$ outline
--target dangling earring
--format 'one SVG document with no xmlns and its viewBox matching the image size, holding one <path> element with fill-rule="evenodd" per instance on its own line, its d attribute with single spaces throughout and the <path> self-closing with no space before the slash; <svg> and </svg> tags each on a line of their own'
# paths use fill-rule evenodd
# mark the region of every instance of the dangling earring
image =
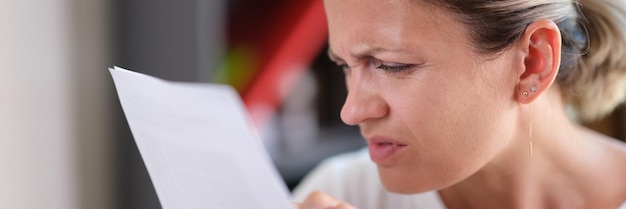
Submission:
<svg viewBox="0 0 626 209">
<path fill-rule="evenodd" d="M 532 124 L 533 118 L 532 120 L 531 104 L 528 105 L 529 111 L 528 109 L 529 115 L 529 153 L 530 157 L 533 157 L 533 146 L 532 142 L 533 136 Z M 533 86 L 532 88 L 531 86 L 531 92 L 535 92 L 537 91 L 537 87 Z M 524 91 L 526 92 L 522 93 L 526 96 L 528 96 L 528 92 Z"/>
<path fill-rule="evenodd" d="M 530 116 L 529 125 L 529 153 L 530 157 L 533 157 L 533 145 L 532 141 L 533 137 L 532 120 L 531 105 L 531 104 L 528 105 L 529 111 L 529 118 Z"/>
</svg>

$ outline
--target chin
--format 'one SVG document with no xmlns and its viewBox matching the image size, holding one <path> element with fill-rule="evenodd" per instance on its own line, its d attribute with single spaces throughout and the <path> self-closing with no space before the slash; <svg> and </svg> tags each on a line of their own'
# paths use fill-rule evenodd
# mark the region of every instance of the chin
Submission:
<svg viewBox="0 0 626 209">
<path fill-rule="evenodd" d="M 404 194 L 412 194 L 421 193 L 429 191 L 436 190 L 443 188 L 443 186 L 437 184 L 432 179 L 426 178 L 422 175 L 411 175 L 406 173 L 406 172 L 383 169 L 379 168 L 379 176 L 383 186 L 388 191 L 393 193 Z"/>
<path fill-rule="evenodd" d="M 389 192 L 399 194 L 404 194 L 408 195 L 411 194 L 415 194 L 431 191 L 433 191 L 428 189 L 423 189 L 408 187 L 405 186 L 391 185 L 383 183 L 384 188 Z"/>
</svg>

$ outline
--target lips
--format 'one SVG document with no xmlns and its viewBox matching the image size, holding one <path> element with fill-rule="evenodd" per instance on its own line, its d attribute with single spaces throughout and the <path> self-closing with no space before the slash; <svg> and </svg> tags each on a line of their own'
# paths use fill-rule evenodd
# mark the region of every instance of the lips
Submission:
<svg viewBox="0 0 626 209">
<path fill-rule="evenodd" d="M 390 160 L 397 155 L 407 147 L 407 145 L 396 141 L 385 139 L 372 139 L 368 141 L 368 146 L 371 160 L 377 163 L 384 163 Z"/>
</svg>

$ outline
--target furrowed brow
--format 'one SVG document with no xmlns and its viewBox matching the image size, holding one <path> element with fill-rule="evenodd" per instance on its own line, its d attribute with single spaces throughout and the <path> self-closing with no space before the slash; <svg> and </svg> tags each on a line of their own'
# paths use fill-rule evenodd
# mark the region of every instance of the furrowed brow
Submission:
<svg viewBox="0 0 626 209">
<path fill-rule="evenodd" d="M 389 49 L 384 47 L 365 45 L 355 48 L 353 58 L 358 59 L 368 59 L 374 57 L 378 54 L 386 52 L 400 52 L 404 50 L 402 49 Z M 332 48 L 330 46 L 327 51 L 328 56 L 332 61 L 337 62 L 344 62 L 344 59 L 343 59 L 333 52 Z"/>
<path fill-rule="evenodd" d="M 327 51 L 328 56 L 331 61 L 336 62 L 340 62 L 344 60 L 342 59 L 335 54 L 332 50 L 330 46 Z"/>
</svg>

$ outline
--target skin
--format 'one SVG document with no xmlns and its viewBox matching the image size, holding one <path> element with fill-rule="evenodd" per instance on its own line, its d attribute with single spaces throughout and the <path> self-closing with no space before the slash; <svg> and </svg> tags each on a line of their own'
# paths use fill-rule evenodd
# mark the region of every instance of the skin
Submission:
<svg viewBox="0 0 626 209">
<path fill-rule="evenodd" d="M 327 3 L 330 32 L 331 58 L 341 65 L 346 63 L 349 67 L 345 69 L 347 88 L 349 93 L 341 113 L 342 120 L 349 125 L 359 125 L 363 136 L 367 139 L 380 138 L 397 141 L 408 145 L 403 153 L 394 159 L 379 166 L 379 172 L 386 187 L 393 192 L 410 193 L 421 192 L 452 184 L 474 172 L 497 154 L 494 150 L 501 150 L 508 143 L 500 138 L 512 138 L 515 119 L 513 111 L 516 102 L 511 100 L 515 87 L 515 71 L 498 70 L 512 61 L 501 59 L 485 61 L 470 53 L 470 45 L 464 37 L 464 30 L 456 30 L 463 27 L 442 27 L 457 23 L 443 15 L 414 11 L 419 6 L 398 4 L 391 1 L 369 4 L 356 4 L 346 1 L 331 1 Z M 412 68 L 397 73 L 377 68 L 381 62 L 390 66 L 413 64 Z M 345 12 L 349 8 L 364 12 L 353 12 L 347 16 Z M 386 48 L 375 52 L 370 52 L 377 48 Z M 405 185 L 420 185 L 420 187 L 409 187 Z"/>
<path fill-rule="evenodd" d="M 476 53 L 466 27 L 444 11 L 417 1 L 375 0 L 326 0 L 325 4 L 329 22 L 330 42 L 329 56 L 345 69 L 348 95 L 340 116 L 345 123 L 359 126 L 366 141 L 388 140 L 408 145 L 391 158 L 376 164 L 385 189 L 398 193 L 414 193 L 437 190 L 448 208 L 615 208 L 626 200 L 626 163 L 626 145 L 615 140 L 588 130 L 570 121 L 565 112 L 558 85 L 553 83 L 558 72 L 561 49 L 560 34 L 556 24 L 547 20 L 538 21 L 529 26 L 521 38 L 511 48 L 496 56 L 487 56 Z M 346 204 L 320 193 L 314 193 L 299 208 L 351 208 Z M 529 91 L 533 87 L 538 87 L 536 92 Z M 532 157 L 529 145 L 532 140 Z"/>
</svg>

